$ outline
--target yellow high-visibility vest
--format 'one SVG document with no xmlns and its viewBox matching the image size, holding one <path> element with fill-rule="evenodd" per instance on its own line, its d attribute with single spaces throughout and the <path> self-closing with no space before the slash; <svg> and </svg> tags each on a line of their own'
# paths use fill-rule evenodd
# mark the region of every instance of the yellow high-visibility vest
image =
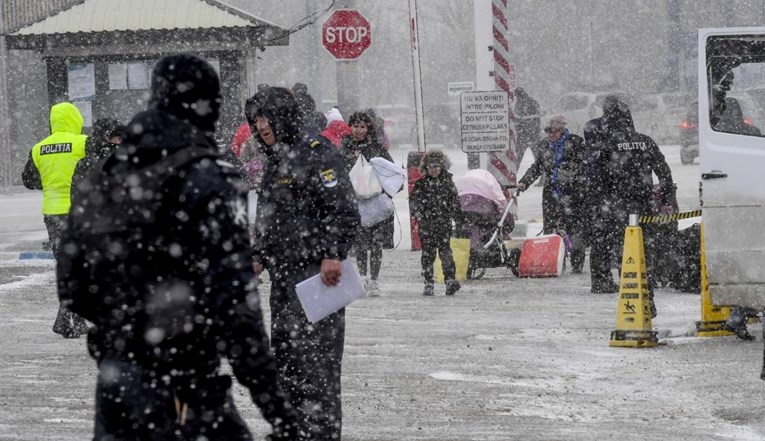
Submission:
<svg viewBox="0 0 765 441">
<path fill-rule="evenodd" d="M 70 197 L 73 174 L 77 162 L 85 156 L 85 147 L 87 136 L 81 133 L 83 125 L 83 118 L 78 109 L 73 104 L 67 102 L 53 105 L 50 113 L 51 135 L 32 147 L 32 159 L 40 174 L 43 190 L 42 214 L 47 215 L 60 215 L 69 213 L 71 202 Z"/>
</svg>

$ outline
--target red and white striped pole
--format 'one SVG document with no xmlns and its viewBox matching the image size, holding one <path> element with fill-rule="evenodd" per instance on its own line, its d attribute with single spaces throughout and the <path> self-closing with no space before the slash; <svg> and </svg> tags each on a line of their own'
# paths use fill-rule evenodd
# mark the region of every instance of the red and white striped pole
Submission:
<svg viewBox="0 0 765 441">
<path fill-rule="evenodd" d="M 517 201 L 507 189 L 507 187 L 516 185 L 517 175 L 515 146 L 516 140 L 514 107 L 515 101 L 514 91 L 516 82 L 514 66 L 510 62 L 509 54 L 510 48 L 507 36 L 509 31 L 508 20 L 508 0 L 491 0 L 492 26 L 494 70 L 493 69 L 494 89 L 507 92 L 509 101 L 509 125 L 510 147 L 507 151 L 489 153 L 487 169 L 498 181 L 513 204 L 517 207 Z"/>
</svg>

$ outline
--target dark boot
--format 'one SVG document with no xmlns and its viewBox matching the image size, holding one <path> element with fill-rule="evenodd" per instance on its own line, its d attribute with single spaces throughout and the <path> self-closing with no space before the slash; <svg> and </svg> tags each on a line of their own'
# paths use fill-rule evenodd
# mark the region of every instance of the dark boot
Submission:
<svg viewBox="0 0 765 441">
<path fill-rule="evenodd" d="M 448 296 L 454 295 L 461 287 L 461 286 L 457 280 L 448 280 L 446 283 L 446 293 L 444 293 Z"/>
<path fill-rule="evenodd" d="M 72 317 L 72 313 L 67 310 L 63 305 L 60 305 L 57 315 L 52 328 L 53 332 L 61 335 L 65 338 L 79 338 L 80 334 L 75 330 Z"/>
<path fill-rule="evenodd" d="M 746 341 L 751 341 L 756 340 L 754 336 L 748 332 L 747 325 L 747 311 L 743 308 L 736 307 L 731 309 L 731 312 L 727 320 L 723 323 L 722 327 L 726 330 L 735 334 L 739 338 Z"/>
<path fill-rule="evenodd" d="M 78 334 L 84 335 L 88 333 L 89 327 L 87 323 L 83 318 L 76 314 L 70 312 L 74 322 L 73 328 Z"/>
<path fill-rule="evenodd" d="M 433 283 L 426 283 L 423 291 L 423 295 L 426 296 L 433 296 L 434 294 L 434 287 Z"/>
<path fill-rule="evenodd" d="M 592 280 L 591 289 L 591 293 L 603 294 L 614 293 L 619 293 L 619 285 L 614 282 L 609 278 L 607 279 L 598 279 Z"/>
<path fill-rule="evenodd" d="M 572 273 L 576 274 L 580 274 L 583 272 L 583 268 L 585 259 L 585 254 L 584 250 L 572 250 L 570 255 L 570 259 L 572 268 Z"/>
</svg>

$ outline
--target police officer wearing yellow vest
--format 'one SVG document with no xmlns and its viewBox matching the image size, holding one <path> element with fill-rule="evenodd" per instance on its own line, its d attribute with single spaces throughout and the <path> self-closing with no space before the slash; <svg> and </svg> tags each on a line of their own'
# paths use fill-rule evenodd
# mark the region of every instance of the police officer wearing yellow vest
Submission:
<svg viewBox="0 0 765 441">
<path fill-rule="evenodd" d="M 54 258 L 58 259 L 58 241 L 71 204 L 70 196 L 73 175 L 77 162 L 85 156 L 86 135 L 82 134 L 83 118 L 78 109 L 72 103 L 64 102 L 52 106 L 50 113 L 51 135 L 41 141 L 31 149 L 28 160 L 22 175 L 22 181 L 27 189 L 43 190 L 42 212 Z M 60 306 L 52 331 L 67 338 L 77 338 L 88 329 L 84 320 Z"/>
</svg>

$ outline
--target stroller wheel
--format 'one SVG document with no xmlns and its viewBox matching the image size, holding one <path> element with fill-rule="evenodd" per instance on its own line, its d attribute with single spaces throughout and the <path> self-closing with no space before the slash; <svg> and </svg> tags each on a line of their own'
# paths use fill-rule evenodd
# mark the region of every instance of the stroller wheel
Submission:
<svg viewBox="0 0 765 441">
<path fill-rule="evenodd" d="M 469 268 L 467 275 L 467 279 L 472 280 L 476 280 L 481 278 L 485 275 L 486 269 L 487 268 L 471 268 L 470 270 Z"/>
<path fill-rule="evenodd" d="M 519 277 L 519 263 L 521 252 L 521 248 L 514 248 L 509 250 L 508 251 L 508 260 L 507 264 L 514 276 Z"/>
</svg>

